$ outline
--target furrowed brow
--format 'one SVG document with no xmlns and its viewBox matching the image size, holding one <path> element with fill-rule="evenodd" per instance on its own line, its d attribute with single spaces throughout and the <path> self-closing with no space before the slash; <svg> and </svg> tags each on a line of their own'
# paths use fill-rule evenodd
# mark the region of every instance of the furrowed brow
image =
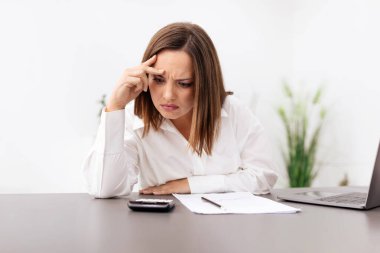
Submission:
<svg viewBox="0 0 380 253">
<path fill-rule="evenodd" d="M 174 80 L 176 81 L 184 81 L 191 80 L 194 78 L 181 78 L 179 79 Z"/>
</svg>

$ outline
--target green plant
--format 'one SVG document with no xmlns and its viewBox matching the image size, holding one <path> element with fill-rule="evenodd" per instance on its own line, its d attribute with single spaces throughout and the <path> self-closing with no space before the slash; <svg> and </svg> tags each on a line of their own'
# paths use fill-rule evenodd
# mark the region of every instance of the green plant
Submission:
<svg viewBox="0 0 380 253">
<path fill-rule="evenodd" d="M 103 94 L 100 100 L 97 101 L 100 105 L 101 106 L 98 112 L 98 118 L 100 118 L 102 113 L 103 108 L 106 106 L 106 94 Z"/>
<path fill-rule="evenodd" d="M 317 175 L 318 172 L 315 168 L 316 155 L 322 128 L 326 113 L 326 111 L 320 103 L 323 89 L 319 87 L 312 97 L 305 95 L 300 92 L 294 93 L 289 84 L 284 81 L 283 89 L 286 99 L 286 104 L 278 108 L 278 113 L 285 128 L 286 132 L 286 138 L 287 142 L 286 149 L 283 150 L 283 156 L 286 164 L 290 187 L 306 187 L 311 186 L 313 180 Z"/>
<path fill-rule="evenodd" d="M 339 183 L 339 186 L 348 186 L 349 184 L 348 174 L 346 173 L 345 173 L 343 178 L 342 179 Z"/>
</svg>

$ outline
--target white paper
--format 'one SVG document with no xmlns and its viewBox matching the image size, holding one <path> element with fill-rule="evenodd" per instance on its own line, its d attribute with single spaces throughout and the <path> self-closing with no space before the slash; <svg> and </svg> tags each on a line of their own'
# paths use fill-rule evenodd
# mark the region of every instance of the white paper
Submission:
<svg viewBox="0 0 380 253">
<path fill-rule="evenodd" d="M 301 209 L 294 208 L 266 198 L 256 196 L 248 192 L 233 192 L 229 193 L 201 194 L 172 194 L 191 211 L 195 213 L 202 214 L 251 214 L 274 213 L 291 213 L 300 212 Z M 222 206 L 221 208 L 214 205 L 202 199 L 201 197 L 205 197 Z"/>
</svg>

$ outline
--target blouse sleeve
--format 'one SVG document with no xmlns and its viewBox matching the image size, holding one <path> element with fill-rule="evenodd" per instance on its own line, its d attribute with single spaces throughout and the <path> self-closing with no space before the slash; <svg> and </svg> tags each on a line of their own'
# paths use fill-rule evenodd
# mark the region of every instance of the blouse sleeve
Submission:
<svg viewBox="0 0 380 253">
<path fill-rule="evenodd" d="M 269 193 L 277 180 L 276 166 L 272 158 L 270 143 L 267 138 L 265 130 L 259 121 L 247 107 L 237 101 L 232 101 L 237 104 L 232 105 L 228 114 L 230 122 L 235 130 L 235 137 L 238 144 L 237 148 L 239 149 L 241 163 L 236 172 L 226 175 L 215 175 L 195 176 L 188 178 L 190 187 L 192 193 L 227 192 L 247 191 L 256 194 L 264 194 Z"/>
<path fill-rule="evenodd" d="M 248 191 L 257 194 L 264 194 L 269 193 L 271 189 L 277 181 L 277 173 L 275 173 L 276 166 L 273 161 L 270 144 L 266 134 L 265 130 L 260 122 L 246 106 L 241 105 L 231 112 L 233 116 L 233 124 L 236 130 L 236 137 L 240 152 L 241 163 L 240 167 L 236 173 L 227 176 L 225 180 L 226 187 L 228 191 Z"/>
<path fill-rule="evenodd" d="M 136 141 L 134 139 L 132 130 L 125 126 L 125 110 L 121 110 L 110 112 L 106 112 L 103 110 L 99 127 L 95 142 L 88 155 L 85 159 L 82 166 L 87 190 L 89 194 L 97 198 L 106 198 L 127 195 L 132 191 L 133 185 L 137 183 L 138 169 L 138 154 Z"/>
</svg>

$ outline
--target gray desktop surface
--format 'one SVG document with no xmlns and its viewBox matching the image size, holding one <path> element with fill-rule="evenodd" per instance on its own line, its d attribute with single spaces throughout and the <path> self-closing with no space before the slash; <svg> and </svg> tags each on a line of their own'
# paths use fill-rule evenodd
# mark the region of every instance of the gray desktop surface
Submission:
<svg viewBox="0 0 380 253">
<path fill-rule="evenodd" d="M 145 213 L 129 211 L 126 198 L 112 199 L 94 199 L 86 194 L 7 194 L 0 196 L 0 253 L 37 252 L 82 252 L 133 252 L 140 253 L 179 252 L 183 253 L 192 252 L 293 252 L 377 252 L 380 247 L 380 208 L 367 211 L 363 211 L 285 202 L 283 203 L 303 209 L 302 213 L 292 214 L 209 215 L 194 214 L 176 200 L 176 208 L 170 213 Z M 130 198 L 140 197 L 134 194 Z M 174 198 L 169 195 L 162 198 Z"/>
</svg>

